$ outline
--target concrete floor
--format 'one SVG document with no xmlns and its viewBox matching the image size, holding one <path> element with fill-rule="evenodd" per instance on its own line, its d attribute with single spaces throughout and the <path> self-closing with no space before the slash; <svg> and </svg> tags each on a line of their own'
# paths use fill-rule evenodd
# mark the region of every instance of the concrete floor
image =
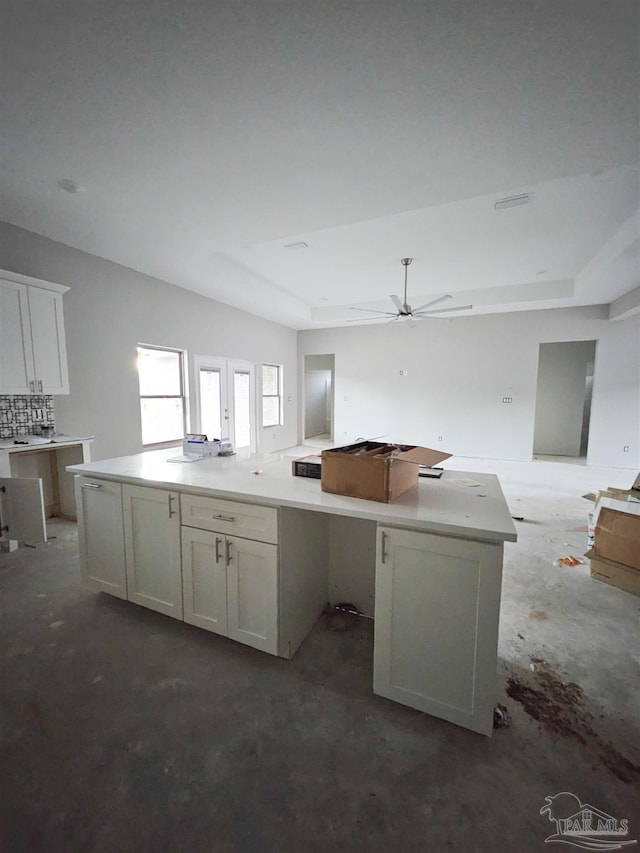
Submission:
<svg viewBox="0 0 640 853">
<path fill-rule="evenodd" d="M 274 658 L 120 600 L 87 591 L 79 583 L 76 529 L 74 523 L 52 520 L 49 544 L 0 555 L 2 738 L 0 817 L 0 849 L 4 853 L 170 851 L 217 853 L 310 853 L 333 850 L 486 853 L 543 851 L 556 826 L 539 813 L 547 798 L 564 791 L 630 824 L 627 840 L 639 839 L 638 634 L 640 599 L 590 579 L 587 565 L 555 568 L 557 557 L 585 553 L 588 504 L 580 495 L 600 487 L 630 485 L 634 472 L 540 461 L 527 464 L 455 459 L 446 464 L 451 469 L 498 473 L 518 529 L 519 543 L 506 545 L 497 698 L 508 710 L 512 723 L 488 739 L 372 695 L 372 623 L 363 619 L 346 632 L 332 632 L 322 618 L 291 663 Z"/>
</svg>

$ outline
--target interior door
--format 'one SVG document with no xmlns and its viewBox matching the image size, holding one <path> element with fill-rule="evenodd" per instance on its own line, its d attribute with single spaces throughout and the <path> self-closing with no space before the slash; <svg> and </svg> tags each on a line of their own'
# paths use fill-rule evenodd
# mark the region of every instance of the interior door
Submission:
<svg viewBox="0 0 640 853">
<path fill-rule="evenodd" d="M 0 526 L 8 538 L 32 544 L 47 541 L 43 488 L 42 479 L 38 478 L 0 478 Z"/>
</svg>

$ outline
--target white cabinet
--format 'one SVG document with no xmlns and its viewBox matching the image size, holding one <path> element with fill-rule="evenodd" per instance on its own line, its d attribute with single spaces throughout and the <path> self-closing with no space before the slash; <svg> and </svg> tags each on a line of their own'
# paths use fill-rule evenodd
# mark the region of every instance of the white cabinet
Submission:
<svg viewBox="0 0 640 853">
<path fill-rule="evenodd" d="M 181 499 L 184 620 L 274 655 L 278 653 L 278 547 L 273 542 L 277 541 L 277 510 L 262 506 L 182 494 Z M 236 530 L 253 534 L 254 538 L 228 534 Z"/>
<path fill-rule="evenodd" d="M 224 552 L 225 536 L 207 531 L 183 526 L 182 532 L 183 600 L 183 619 L 188 623 L 227 636 L 227 572 Z"/>
<path fill-rule="evenodd" d="M 0 536 L 3 540 L 27 542 L 31 544 L 47 540 L 42 478 L 31 478 L 1 477 L 0 482 Z"/>
<path fill-rule="evenodd" d="M 375 600 L 374 684 L 375 693 L 486 735 L 491 735 L 496 691 L 497 642 L 502 566 L 502 545 L 477 542 L 380 526 L 377 533 Z"/>
<path fill-rule="evenodd" d="M 123 599 L 127 599 L 127 590 L 121 484 L 99 479 L 84 477 L 76 477 L 75 483 L 76 503 L 78 519 L 79 549 L 81 575 L 85 584 L 93 590 L 106 592 Z"/>
<path fill-rule="evenodd" d="M 69 394 L 69 386 L 63 312 L 63 294 L 70 288 L 17 274 L 0 270 L 0 394 Z"/>
<path fill-rule="evenodd" d="M 130 601 L 179 619 L 183 617 L 180 545 L 179 493 L 152 488 L 124 484 L 122 489 L 127 589 L 127 596 Z"/>
<path fill-rule="evenodd" d="M 278 651 L 278 572 L 277 549 L 275 545 L 238 538 L 227 537 L 225 545 L 227 564 L 227 596 L 228 636 L 237 641 L 275 655 Z"/>
</svg>

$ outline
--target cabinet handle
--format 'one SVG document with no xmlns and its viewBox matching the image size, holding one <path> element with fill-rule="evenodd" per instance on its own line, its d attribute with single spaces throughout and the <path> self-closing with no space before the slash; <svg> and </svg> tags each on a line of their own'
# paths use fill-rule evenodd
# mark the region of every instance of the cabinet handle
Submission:
<svg viewBox="0 0 640 853">
<path fill-rule="evenodd" d="M 33 394 L 34 392 L 35 394 L 35 382 L 34 380 L 30 380 L 29 383 L 30 392 Z"/>
<path fill-rule="evenodd" d="M 232 516 L 223 514 L 214 514 L 211 518 L 221 520 L 233 523 L 236 519 Z"/>
<path fill-rule="evenodd" d="M 175 514 L 176 516 L 176 510 L 173 509 L 173 501 L 175 500 L 175 496 L 170 494 L 168 497 L 169 514 L 169 518 L 172 518 Z"/>
<path fill-rule="evenodd" d="M 81 488 L 99 489 L 103 488 L 101 484 L 89 483 L 82 483 Z"/>
<path fill-rule="evenodd" d="M 386 542 L 387 534 L 382 530 L 381 537 L 381 563 L 385 565 L 386 555 L 387 557 L 386 548 Z"/>
<path fill-rule="evenodd" d="M 215 545 L 215 562 L 217 565 L 220 559 L 220 554 L 219 547 L 223 540 L 221 538 L 217 537 L 216 536 Z"/>
<path fill-rule="evenodd" d="M 230 563 L 232 558 L 230 553 L 231 549 L 231 542 L 227 538 L 226 543 L 226 565 L 228 566 Z"/>
<path fill-rule="evenodd" d="M 36 380 L 38 381 L 38 385 L 39 393 L 42 394 L 43 392 L 43 380 Z"/>
</svg>

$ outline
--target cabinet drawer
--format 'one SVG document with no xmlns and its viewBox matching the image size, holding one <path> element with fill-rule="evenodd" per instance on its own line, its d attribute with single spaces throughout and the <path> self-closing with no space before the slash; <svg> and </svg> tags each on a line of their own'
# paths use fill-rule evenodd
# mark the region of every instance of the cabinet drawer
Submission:
<svg viewBox="0 0 640 853">
<path fill-rule="evenodd" d="M 182 525 L 229 534 L 273 544 L 277 544 L 277 508 L 220 499 L 181 494 L 181 505 Z"/>
</svg>

